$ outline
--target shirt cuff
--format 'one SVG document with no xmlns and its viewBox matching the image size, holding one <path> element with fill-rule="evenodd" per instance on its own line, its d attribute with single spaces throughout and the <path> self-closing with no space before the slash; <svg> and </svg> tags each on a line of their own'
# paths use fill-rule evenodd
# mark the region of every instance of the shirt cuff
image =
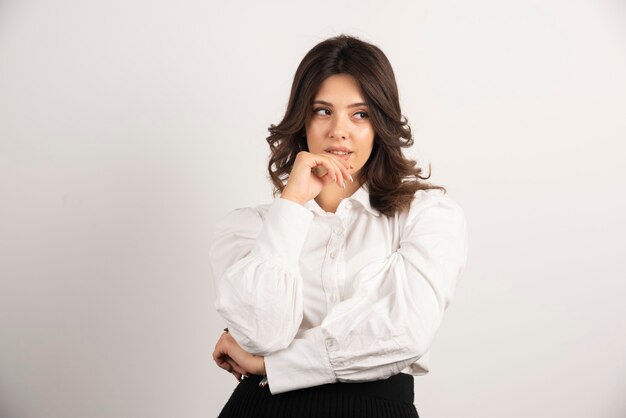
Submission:
<svg viewBox="0 0 626 418">
<path fill-rule="evenodd" d="M 295 338 L 288 347 L 271 353 L 264 358 L 269 390 L 273 395 L 289 391 L 338 382 L 330 362 L 326 347 L 326 342 L 320 326 L 305 331 L 302 338 Z"/>
<path fill-rule="evenodd" d="M 292 267 L 296 269 L 298 268 L 300 254 L 307 236 L 309 229 L 314 217 L 313 213 L 302 205 L 287 199 L 276 198 L 270 207 L 252 252 L 260 253 L 272 257 L 278 258 L 286 262 Z"/>
</svg>

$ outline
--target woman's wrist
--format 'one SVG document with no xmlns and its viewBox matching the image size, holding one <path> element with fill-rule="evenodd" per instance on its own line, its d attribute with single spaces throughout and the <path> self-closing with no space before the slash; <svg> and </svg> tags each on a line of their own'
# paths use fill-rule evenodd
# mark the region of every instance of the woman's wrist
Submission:
<svg viewBox="0 0 626 418">
<path fill-rule="evenodd" d="M 304 205 L 305 202 L 300 199 L 297 198 L 288 193 L 282 193 L 280 197 L 294 202 L 299 204 L 300 205 Z"/>
</svg>

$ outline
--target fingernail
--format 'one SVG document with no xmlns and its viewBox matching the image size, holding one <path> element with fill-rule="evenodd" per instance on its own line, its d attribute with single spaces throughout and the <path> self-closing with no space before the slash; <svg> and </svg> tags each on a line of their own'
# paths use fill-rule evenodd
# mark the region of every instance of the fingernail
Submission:
<svg viewBox="0 0 626 418">
<path fill-rule="evenodd" d="M 345 181 L 342 181 L 342 188 L 346 189 L 344 188 L 346 188 L 346 184 Z"/>
<path fill-rule="evenodd" d="M 353 182 L 354 182 L 354 181 L 351 175 L 349 175 L 350 181 Z"/>
</svg>

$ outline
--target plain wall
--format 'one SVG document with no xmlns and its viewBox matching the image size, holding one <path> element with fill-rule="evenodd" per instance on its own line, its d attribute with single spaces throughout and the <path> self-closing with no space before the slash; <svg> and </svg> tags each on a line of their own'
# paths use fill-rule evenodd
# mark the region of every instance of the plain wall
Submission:
<svg viewBox="0 0 626 418">
<path fill-rule="evenodd" d="M 626 130 L 626 4 L 622 1 L 476 0 L 472 1 L 254 1 L 0 0 L 0 417 L 5 418 L 195 418 L 216 416 L 237 382 L 213 363 L 211 353 L 224 324 L 213 308 L 214 288 L 207 257 L 214 222 L 233 208 L 271 202 L 271 186 L 267 178 L 267 127 L 282 119 L 295 69 L 306 52 L 321 40 L 345 32 L 381 46 L 395 69 L 403 110 L 413 129 L 416 145 L 407 153 L 433 174 L 429 181 L 443 186 L 465 210 L 469 226 L 469 260 L 453 301 L 431 349 L 431 373 L 415 379 L 415 404 L 422 418 L 474 417 L 619 418 L 626 416 L 626 307 L 624 147 Z"/>
</svg>

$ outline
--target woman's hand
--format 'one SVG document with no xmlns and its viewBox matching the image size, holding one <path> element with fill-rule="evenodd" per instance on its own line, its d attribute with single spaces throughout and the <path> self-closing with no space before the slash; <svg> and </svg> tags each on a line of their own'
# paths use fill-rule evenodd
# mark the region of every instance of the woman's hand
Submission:
<svg viewBox="0 0 626 418">
<path fill-rule="evenodd" d="M 234 339 L 228 332 L 224 332 L 220 337 L 215 347 L 213 354 L 213 358 L 218 366 L 232 373 L 239 382 L 242 375 L 254 374 L 257 375 L 265 375 L 265 370 L 264 357 L 251 354 L 242 349 Z"/>
<path fill-rule="evenodd" d="M 344 187 L 344 181 L 354 181 L 348 171 L 348 169 L 353 167 L 348 162 L 331 154 L 316 154 L 305 151 L 300 151 L 297 155 L 286 185 L 281 195 L 281 197 L 303 204 L 317 196 L 321 191 L 323 187 L 332 183 L 336 183 L 339 187 Z"/>
</svg>

